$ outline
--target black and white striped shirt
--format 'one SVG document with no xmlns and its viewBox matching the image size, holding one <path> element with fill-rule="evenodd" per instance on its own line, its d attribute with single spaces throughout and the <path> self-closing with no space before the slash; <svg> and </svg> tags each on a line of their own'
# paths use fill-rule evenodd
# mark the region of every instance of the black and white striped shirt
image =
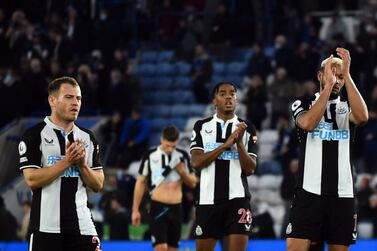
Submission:
<svg viewBox="0 0 377 251">
<path fill-rule="evenodd" d="M 307 191 L 316 194 L 321 195 L 350 198 L 354 197 L 353 177 L 351 163 L 351 142 L 353 141 L 354 129 L 354 125 L 350 122 L 349 118 L 351 110 L 347 101 L 340 100 L 340 97 L 328 101 L 326 110 L 318 125 L 312 132 L 308 132 L 301 129 L 297 125 L 297 119 L 300 114 L 310 109 L 315 104 L 319 97 L 319 92 L 309 100 L 299 99 L 292 104 L 292 114 L 297 126 L 299 143 L 300 147 L 299 169 L 298 176 L 297 185 Z"/>
<path fill-rule="evenodd" d="M 151 149 L 146 153 L 142 159 L 139 170 L 139 174 L 145 176 L 147 181 L 148 187 L 151 193 L 159 185 L 163 183 L 168 183 L 177 181 L 181 179 L 180 175 L 178 173 L 175 169 L 175 167 L 178 163 L 182 162 L 185 164 L 187 172 L 192 173 L 193 171 L 190 164 L 189 155 L 183 150 L 177 148 L 169 155 L 162 150 L 160 146 Z"/>
<path fill-rule="evenodd" d="M 33 190 L 30 225 L 32 231 L 37 231 L 49 233 L 58 233 L 78 235 L 97 235 L 92 219 L 91 213 L 87 205 L 87 195 L 85 185 L 80 177 L 80 174 L 77 166 L 71 166 L 58 178 L 46 186 Z M 75 125 L 70 133 L 65 134 L 64 129 L 54 124 L 46 117 L 43 121 L 27 130 L 24 134 L 19 144 L 20 164 L 20 169 L 33 168 L 49 168 L 57 162 L 65 157 L 65 146 L 68 141 L 72 142 L 78 138 L 84 141 L 86 152 L 86 162 L 93 170 L 102 169 L 102 166 L 99 160 L 99 147 L 92 133 L 88 130 Z"/>
<path fill-rule="evenodd" d="M 231 148 L 225 151 L 214 161 L 207 167 L 200 171 L 200 181 L 198 195 L 197 204 L 202 205 L 209 205 L 224 202 L 236 198 L 250 198 L 250 194 L 246 177 L 242 171 L 239 158 L 239 153 L 235 144 Z M 225 122 L 216 115 L 196 122 L 192 134 L 190 150 L 200 149 L 206 152 L 212 151 L 225 143 L 226 139 L 237 129 L 236 125 L 244 121 L 235 115 L 232 119 Z M 256 142 L 257 138 L 254 126 L 248 124 L 247 130 L 244 135 L 242 140 L 246 147 L 248 153 L 256 157 Z"/>
</svg>

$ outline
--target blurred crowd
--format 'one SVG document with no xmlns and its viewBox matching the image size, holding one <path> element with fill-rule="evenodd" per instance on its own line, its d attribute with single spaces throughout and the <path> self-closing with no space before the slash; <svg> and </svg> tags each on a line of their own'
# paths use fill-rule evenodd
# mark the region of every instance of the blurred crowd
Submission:
<svg viewBox="0 0 377 251">
<path fill-rule="evenodd" d="M 247 119 L 254 123 L 260 132 L 267 129 L 278 130 L 278 139 L 273 150 L 273 160 L 278 163 L 282 174 L 281 196 L 288 204 L 293 195 L 294 175 L 297 170 L 297 151 L 296 134 L 290 118 L 289 105 L 297 96 L 312 96 L 318 89 L 316 74 L 319 63 L 339 46 L 349 49 L 351 54 L 351 74 L 368 105 L 370 119 L 367 125 L 357 129 L 356 146 L 353 153 L 355 158 L 355 171 L 359 178 L 357 184 L 360 220 L 371 222 L 376 226 L 373 236 L 377 238 L 377 182 L 375 178 L 377 171 L 377 24 L 377 0 L 341 1 L 237 1 L 163 0 L 73 1 L 43 0 L 18 1 L 4 0 L 0 2 L 0 105 L 2 112 L 0 119 L 0 128 L 19 116 L 48 115 L 47 93 L 46 88 L 48 82 L 58 76 L 65 75 L 77 78 L 83 93 L 81 116 L 90 115 L 108 116 L 108 120 L 99 130 L 100 138 L 113 148 L 106 157 L 106 164 L 112 166 L 122 165 L 126 168 L 148 148 L 149 121 L 142 113 L 144 101 L 140 75 L 134 70 L 142 52 L 149 49 L 162 50 L 174 50 L 177 61 L 186 61 L 191 67 L 188 76 L 191 80 L 192 90 L 197 103 L 210 104 L 210 84 L 214 79 L 214 62 L 226 62 L 233 59 L 236 49 L 247 49 L 252 52 L 247 59 L 247 64 L 239 92 L 239 102 L 245 105 Z M 110 229 L 109 239 L 129 239 L 128 229 L 123 227 L 129 222 L 135 176 L 115 172 L 107 177 L 105 192 L 92 197 L 94 219 L 101 230 Z M 187 190 L 184 197 L 185 224 L 190 225 L 194 198 L 193 191 Z M 25 239 L 26 232 L 20 233 L 6 239 Z M 0 202 L 0 222 L 9 217 L 4 213 Z M 0 240 L 5 240 L 2 235 L 11 233 L 0 231 Z"/>
</svg>

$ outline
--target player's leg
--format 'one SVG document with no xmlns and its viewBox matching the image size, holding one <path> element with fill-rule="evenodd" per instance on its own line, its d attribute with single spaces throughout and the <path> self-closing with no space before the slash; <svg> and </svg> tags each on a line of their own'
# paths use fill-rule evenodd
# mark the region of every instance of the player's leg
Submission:
<svg viewBox="0 0 377 251">
<path fill-rule="evenodd" d="M 196 216 L 196 224 L 194 227 L 194 232 L 196 240 L 196 251 L 213 251 L 216 245 L 217 240 L 222 237 L 224 230 L 224 215 L 226 207 L 226 203 L 223 203 L 219 205 L 197 205 L 195 210 Z"/>
<path fill-rule="evenodd" d="M 326 232 L 326 236 L 328 243 L 329 251 L 348 251 L 350 245 L 355 243 L 357 235 L 357 218 L 355 204 L 355 200 L 352 198 L 328 198 L 326 202 L 326 209 L 329 211 L 329 215 L 325 224 L 325 229 L 329 231 Z"/>
<path fill-rule="evenodd" d="M 155 251 L 167 251 L 168 246 L 167 243 L 167 238 L 168 240 L 167 233 L 167 213 L 168 213 L 170 209 L 167 205 L 152 200 L 151 202 L 150 217 L 150 229 L 152 245 L 153 245 Z"/>
<path fill-rule="evenodd" d="M 168 250 L 168 246 L 167 243 L 161 243 L 159 244 L 155 244 L 154 247 L 154 251 L 166 251 Z"/>
<path fill-rule="evenodd" d="M 349 250 L 349 246 L 339 245 L 328 245 L 328 250 L 331 251 L 347 251 Z"/>
<path fill-rule="evenodd" d="M 289 238 L 288 237 L 286 241 L 287 251 L 308 251 L 310 246 L 311 241 L 307 239 Z"/>
<path fill-rule="evenodd" d="M 286 229 L 286 233 L 287 239 L 286 243 L 287 251 L 306 251 L 310 249 L 311 240 L 320 240 L 322 235 L 322 230 L 323 212 L 321 206 L 321 197 L 317 195 L 307 192 L 302 189 L 298 189 L 295 193 L 294 199 L 293 199 L 289 217 L 289 223 Z"/>
<path fill-rule="evenodd" d="M 215 239 L 210 238 L 206 239 L 197 239 L 196 242 L 196 251 L 213 251 L 216 245 L 217 240 Z"/>
<path fill-rule="evenodd" d="M 62 251 L 63 249 L 62 242 L 62 238 L 60 234 L 48 233 L 34 232 L 30 235 L 29 244 L 29 251 L 52 251 L 50 250 L 58 251 Z"/>
<path fill-rule="evenodd" d="M 237 198 L 227 202 L 227 210 L 224 216 L 225 218 L 225 226 L 227 226 L 225 233 L 228 237 L 228 246 L 230 251 L 236 250 L 238 251 L 242 251 L 246 250 L 247 245 L 249 237 L 251 233 L 252 216 L 251 212 L 250 203 L 248 198 Z"/>
<path fill-rule="evenodd" d="M 63 235 L 63 250 L 78 251 L 101 251 L 101 245 L 98 236 L 82 235 Z"/>
<path fill-rule="evenodd" d="M 248 243 L 248 235 L 232 234 L 230 235 L 228 235 L 228 250 L 231 251 L 245 251 Z"/>
<path fill-rule="evenodd" d="M 175 205 L 171 205 L 170 208 L 171 209 L 167 216 L 167 229 L 168 227 L 167 234 L 167 239 L 168 251 L 175 251 L 178 249 L 181 236 L 182 215 L 182 211 L 181 204 L 177 204 Z"/>
</svg>

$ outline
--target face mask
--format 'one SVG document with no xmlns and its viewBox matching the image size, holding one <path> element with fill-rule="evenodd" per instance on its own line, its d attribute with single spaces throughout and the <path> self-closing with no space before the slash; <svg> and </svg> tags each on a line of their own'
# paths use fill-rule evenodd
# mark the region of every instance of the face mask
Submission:
<svg viewBox="0 0 377 251">
<path fill-rule="evenodd" d="M 12 86 L 14 82 L 14 79 L 12 75 L 8 74 L 7 74 L 4 79 L 3 82 L 6 86 Z"/>
</svg>

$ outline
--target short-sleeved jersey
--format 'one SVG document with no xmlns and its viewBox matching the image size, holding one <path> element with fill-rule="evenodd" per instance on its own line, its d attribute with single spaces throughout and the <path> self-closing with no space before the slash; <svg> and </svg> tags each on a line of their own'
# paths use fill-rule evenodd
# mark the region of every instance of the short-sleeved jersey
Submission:
<svg viewBox="0 0 377 251">
<path fill-rule="evenodd" d="M 150 149 L 143 157 L 140 166 L 139 170 L 139 174 L 145 176 L 147 181 L 148 187 L 151 193 L 159 185 L 162 183 L 168 183 L 177 181 L 181 179 L 180 175 L 178 173 L 175 169 L 175 166 L 182 161 L 185 165 L 188 172 L 192 174 L 193 170 L 191 167 L 188 153 L 181 149 L 176 149 L 169 155 L 162 150 L 160 146 Z"/>
<path fill-rule="evenodd" d="M 92 219 L 91 213 L 87 205 L 87 195 L 85 185 L 81 177 L 77 166 L 73 165 L 67 169 L 56 179 L 49 184 L 37 189 L 33 190 L 30 225 L 32 231 L 37 231 L 49 233 L 58 233 L 78 235 L 96 235 L 96 231 Z M 63 129 L 52 123 L 47 116 L 44 121 L 28 129 L 24 134 L 19 144 L 18 148 L 20 156 L 20 169 L 33 168 L 51 168 L 56 162 L 65 158 L 65 147 L 68 142 L 72 142 L 78 138 L 84 141 L 86 153 L 86 164 L 95 170 L 103 169 L 99 159 L 99 146 L 92 133 L 88 130 L 74 125 L 72 131 L 66 134 Z"/>
<path fill-rule="evenodd" d="M 200 180 L 197 199 L 197 204 L 202 205 L 209 205 L 224 202 L 236 198 L 250 198 L 250 193 L 246 176 L 243 172 L 240 164 L 239 155 L 236 145 L 234 145 L 225 151 L 214 161 L 207 167 L 200 171 Z M 237 125 L 241 122 L 246 122 L 235 115 L 232 119 L 225 122 L 217 117 L 216 113 L 214 116 L 196 122 L 192 134 L 190 150 L 198 149 L 202 150 L 206 153 L 212 151 L 222 145 L 232 133 L 237 129 Z M 252 124 L 247 123 L 248 126 L 242 140 L 248 153 L 256 158 L 256 144 L 257 138 L 255 128 Z"/>
<path fill-rule="evenodd" d="M 315 129 L 311 132 L 304 131 L 297 124 L 297 120 L 300 115 L 310 109 L 315 104 L 319 97 L 319 92 L 310 99 L 298 99 L 292 105 L 292 114 L 296 124 L 300 148 L 299 167 L 297 185 L 307 191 L 316 194 L 321 195 L 350 198 L 354 197 L 353 179 L 351 161 L 351 142 L 353 141 L 354 127 L 349 118 L 351 110 L 347 101 L 340 100 L 340 97 L 328 101 L 326 109 L 323 116 Z"/>
</svg>

